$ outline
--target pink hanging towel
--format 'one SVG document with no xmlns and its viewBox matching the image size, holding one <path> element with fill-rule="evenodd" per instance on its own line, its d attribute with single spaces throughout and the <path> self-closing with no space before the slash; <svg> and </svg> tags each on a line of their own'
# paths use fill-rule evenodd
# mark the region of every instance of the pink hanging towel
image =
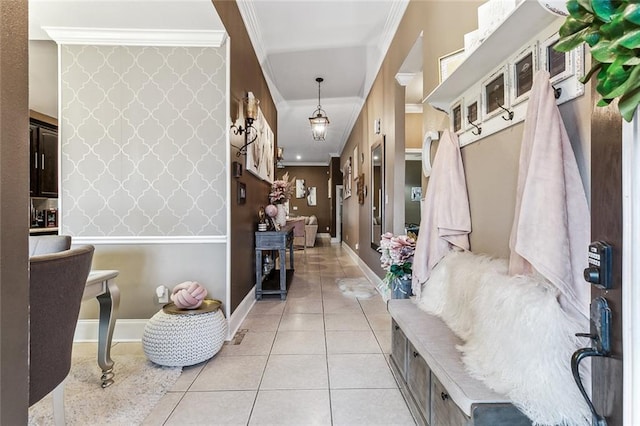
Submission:
<svg viewBox="0 0 640 426">
<path fill-rule="evenodd" d="M 566 312 L 574 314 L 578 312 L 589 318 L 590 285 L 583 280 L 583 269 L 587 267 L 587 251 L 590 234 L 590 214 L 583 186 L 573 150 L 559 111 L 549 79 L 549 72 L 539 71 L 535 77 L 529 101 L 525 123 L 520 157 L 514 221 L 509 244 L 511 250 L 509 270 L 510 275 L 524 274 L 531 275 L 536 270 L 561 291 L 560 302 Z"/>
<path fill-rule="evenodd" d="M 469 239 L 468 235 L 471 231 L 471 222 L 467 188 L 459 144 L 458 136 L 445 129 L 442 135 L 434 161 L 425 197 L 421 202 L 421 220 L 412 269 L 412 289 L 414 294 L 419 300 L 422 286 L 428 279 L 432 270 L 436 265 L 454 246 L 464 250 L 469 250 Z"/>
</svg>

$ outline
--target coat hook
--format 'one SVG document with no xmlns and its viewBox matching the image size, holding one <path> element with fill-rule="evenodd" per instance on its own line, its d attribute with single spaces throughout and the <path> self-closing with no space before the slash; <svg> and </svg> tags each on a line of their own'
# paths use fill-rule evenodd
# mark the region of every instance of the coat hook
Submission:
<svg viewBox="0 0 640 426">
<path fill-rule="evenodd" d="M 469 117 L 467 117 L 468 119 L 468 123 L 470 124 L 477 129 L 477 132 L 473 130 L 470 132 L 474 135 L 480 135 L 482 132 L 482 128 L 474 123 L 473 123 Z"/>
<path fill-rule="evenodd" d="M 508 117 L 505 117 L 503 114 L 502 118 L 506 121 L 508 121 L 513 120 L 514 114 L 514 112 L 506 108 L 502 105 L 500 103 L 497 97 L 495 99 L 497 105 L 508 114 Z"/>
<path fill-rule="evenodd" d="M 553 88 L 554 94 L 555 99 L 559 99 L 562 93 L 562 88 L 556 88 L 556 87 L 552 85 L 551 87 Z"/>
</svg>

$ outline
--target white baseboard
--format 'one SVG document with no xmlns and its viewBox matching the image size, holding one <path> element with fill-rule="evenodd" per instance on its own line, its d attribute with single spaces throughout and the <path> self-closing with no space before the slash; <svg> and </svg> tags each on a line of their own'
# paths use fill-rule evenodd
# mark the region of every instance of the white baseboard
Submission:
<svg viewBox="0 0 640 426">
<path fill-rule="evenodd" d="M 112 342 L 140 342 L 142 338 L 147 321 L 147 319 L 118 319 L 115 325 Z M 228 320 L 229 330 L 226 340 L 230 340 L 235 334 L 237 330 L 251 309 L 255 301 L 255 286 L 241 302 Z M 95 319 L 80 319 L 77 324 L 74 336 L 74 342 L 98 342 L 98 334 L 99 320 Z"/>
<path fill-rule="evenodd" d="M 143 336 L 144 328 L 148 320 L 146 319 L 117 319 L 113 335 L 113 342 L 130 342 L 141 341 Z M 74 336 L 74 342 L 98 342 L 98 319 L 82 319 L 78 321 Z"/>
<path fill-rule="evenodd" d="M 112 342 L 137 342 L 141 341 L 147 321 L 147 319 L 117 319 L 113 335 Z M 225 340 L 231 340 L 247 315 L 255 302 L 255 286 L 251 290 L 239 305 L 229 319 L 228 335 Z M 99 321 L 96 319 L 80 319 L 77 324 L 74 336 L 74 342 L 98 342 L 98 327 Z"/>
<path fill-rule="evenodd" d="M 345 242 L 342 242 L 342 247 L 346 252 L 357 264 L 367 278 L 373 283 L 383 299 L 387 300 L 389 296 L 388 294 L 386 295 L 380 292 L 380 288 L 382 287 L 382 279 L 373 271 L 369 267 Z"/>
<path fill-rule="evenodd" d="M 233 312 L 228 320 L 228 335 L 226 340 L 231 340 L 250 311 L 256 301 L 255 296 L 255 285 L 248 293 L 242 301 Z"/>
</svg>

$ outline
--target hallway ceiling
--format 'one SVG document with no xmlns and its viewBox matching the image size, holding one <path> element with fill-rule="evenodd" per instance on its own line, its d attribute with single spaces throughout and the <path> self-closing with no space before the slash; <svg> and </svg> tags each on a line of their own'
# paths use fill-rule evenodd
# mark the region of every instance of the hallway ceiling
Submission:
<svg viewBox="0 0 640 426">
<path fill-rule="evenodd" d="M 331 156 L 337 156 L 341 153 L 376 76 L 409 0 L 239 0 L 238 5 L 278 110 L 278 145 L 284 148 L 284 165 L 327 165 Z M 223 30 L 223 26 L 210 0 L 93 0 L 89 1 L 67 0 L 29 0 L 30 39 L 47 39 L 43 26 L 95 28 L 177 29 L 190 29 Z M 313 141 L 308 120 L 318 105 L 318 88 L 315 77 L 325 78 L 321 88 L 321 104 L 330 120 L 326 141 Z"/>
<path fill-rule="evenodd" d="M 284 148 L 284 165 L 327 165 L 331 156 L 338 156 L 344 147 L 380 67 L 408 2 L 407 0 L 334 0 L 322 1 L 300 0 L 239 0 L 238 5 L 278 110 L 278 145 Z M 330 120 L 326 141 L 313 141 L 308 120 L 318 105 L 318 88 L 315 77 L 325 78 L 321 88 L 321 105 Z"/>
</svg>

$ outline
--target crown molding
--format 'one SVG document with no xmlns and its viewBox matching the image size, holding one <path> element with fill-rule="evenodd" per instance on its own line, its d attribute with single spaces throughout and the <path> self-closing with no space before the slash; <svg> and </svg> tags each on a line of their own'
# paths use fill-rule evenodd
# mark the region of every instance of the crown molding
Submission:
<svg viewBox="0 0 640 426">
<path fill-rule="evenodd" d="M 412 72 L 400 72 L 395 75 L 395 77 L 396 81 L 402 86 L 406 87 L 413 79 L 418 73 Z"/>
<path fill-rule="evenodd" d="M 237 1 L 237 5 L 246 28 L 248 34 L 259 62 L 261 63 L 266 59 L 266 55 L 264 47 L 262 43 L 262 36 L 260 31 L 259 22 L 252 1 Z"/>
<path fill-rule="evenodd" d="M 405 104 L 405 113 L 422 113 L 423 111 L 423 104 Z"/>
<path fill-rule="evenodd" d="M 384 27 L 380 45 L 383 46 L 383 59 L 386 54 L 396 33 L 398 27 L 410 0 L 398 0 L 393 2 L 386 22 Z"/>
<path fill-rule="evenodd" d="M 227 35 L 225 31 L 213 30 L 178 30 L 156 29 L 133 29 L 99 28 L 63 27 L 43 27 L 44 31 L 58 44 L 85 45 L 118 45 L 141 46 L 171 46 L 194 47 L 220 47 L 226 40 Z"/>
<path fill-rule="evenodd" d="M 365 99 L 369 94 L 373 83 L 378 74 L 392 42 L 410 0 L 395 0 L 393 2 L 386 21 L 377 47 L 380 53 L 379 57 L 365 76 L 364 89 L 363 91 Z M 353 126 L 351 124 L 350 130 Z M 360 107 L 365 103 L 363 102 Z"/>
<path fill-rule="evenodd" d="M 259 63 L 263 70 L 263 75 L 266 81 L 272 96 L 273 102 L 277 105 L 278 109 L 287 105 L 271 78 L 274 73 L 270 62 L 268 59 L 265 48 L 262 42 L 263 38 L 260 29 L 259 21 L 252 1 L 240 0 L 236 2 L 250 40 Z"/>
</svg>

